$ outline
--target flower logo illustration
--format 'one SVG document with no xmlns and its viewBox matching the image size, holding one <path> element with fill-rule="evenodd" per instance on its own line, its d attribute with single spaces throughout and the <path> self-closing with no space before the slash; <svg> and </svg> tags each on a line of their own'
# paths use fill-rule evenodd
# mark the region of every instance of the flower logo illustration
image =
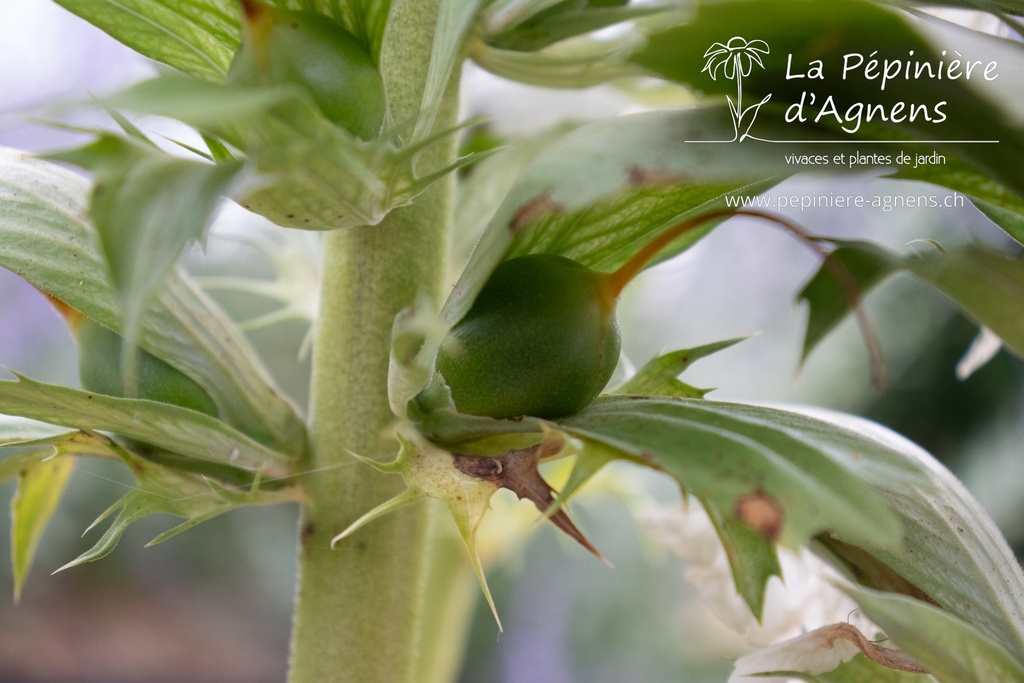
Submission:
<svg viewBox="0 0 1024 683">
<path fill-rule="evenodd" d="M 740 36 L 734 36 L 726 43 L 715 42 L 704 54 L 706 61 L 702 72 L 707 72 L 713 80 L 717 80 L 719 73 L 729 80 L 735 79 L 737 84 L 737 93 L 735 102 L 727 95 L 734 128 L 734 138 L 730 141 L 741 141 L 749 136 L 749 131 L 761 106 L 771 98 L 770 93 L 757 103 L 744 108 L 742 100 L 743 94 L 743 78 L 750 75 L 755 64 L 763 69 L 764 65 L 760 56 L 769 54 L 770 48 L 764 40 L 747 40 Z"/>
</svg>

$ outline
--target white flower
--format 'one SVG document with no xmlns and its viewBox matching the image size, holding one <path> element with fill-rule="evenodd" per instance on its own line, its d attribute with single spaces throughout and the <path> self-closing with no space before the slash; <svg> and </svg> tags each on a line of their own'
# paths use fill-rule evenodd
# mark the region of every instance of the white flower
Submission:
<svg viewBox="0 0 1024 683">
<path fill-rule="evenodd" d="M 648 535 L 691 564 L 685 575 L 723 623 L 745 638 L 748 648 L 766 648 L 738 659 L 728 683 L 789 683 L 789 675 L 760 676 L 765 673 L 782 672 L 816 675 L 832 671 L 860 653 L 886 667 L 920 673 L 924 671 L 914 660 L 898 651 L 875 645 L 862 632 L 876 634 L 877 628 L 863 616 L 853 601 L 837 587 L 843 579 L 819 558 L 805 550 L 794 552 L 780 547 L 779 556 L 783 579 L 771 578 L 765 597 L 763 621 L 760 625 L 736 589 L 726 555 L 708 515 L 698 503 L 692 502 L 688 508 L 667 508 L 650 511 L 641 516 L 640 523 Z"/>
<path fill-rule="evenodd" d="M 754 648 L 766 647 L 824 625 L 847 620 L 851 615 L 862 628 L 870 629 L 871 625 L 859 612 L 855 603 L 832 583 L 840 577 L 820 559 L 807 551 L 794 552 L 784 548 L 779 551 L 782 579 L 772 578 L 767 587 L 762 623 L 758 621 L 736 589 L 727 557 L 715 530 L 703 508 L 693 500 L 687 508 L 667 508 L 650 511 L 641 516 L 640 523 L 650 537 L 690 563 L 684 577 L 710 606 L 719 620 L 743 638 L 747 647 Z"/>
</svg>

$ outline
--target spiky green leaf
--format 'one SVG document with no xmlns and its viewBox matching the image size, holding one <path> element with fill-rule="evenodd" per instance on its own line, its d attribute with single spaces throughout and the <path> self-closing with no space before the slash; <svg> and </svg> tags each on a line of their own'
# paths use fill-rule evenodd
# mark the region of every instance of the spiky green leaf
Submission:
<svg viewBox="0 0 1024 683">
<path fill-rule="evenodd" d="M 823 410 L 802 408 L 806 415 L 826 422 L 836 444 L 857 449 L 848 434 L 858 434 L 883 446 L 879 449 L 859 451 L 858 469 L 891 511 L 895 512 L 904 531 L 901 545 L 886 547 L 880 538 L 856 542 L 839 533 L 819 537 L 814 544 L 823 557 L 865 586 L 903 593 L 933 602 L 978 629 L 1012 653 L 1024 652 L 1024 573 L 995 524 L 962 484 L 926 452 L 902 437 L 864 419 Z M 894 466 L 906 470 L 906 474 L 895 476 Z"/>
<path fill-rule="evenodd" d="M 168 65 L 186 74 L 210 80 L 222 80 L 241 41 L 241 10 L 237 0 L 56 0 L 59 4 L 145 56 Z M 375 60 L 378 58 L 391 4 L 390 0 L 302 0 L 301 9 L 324 15 L 343 25 L 368 47 Z M 269 0 L 271 4 L 295 10 L 295 4 L 286 0 Z"/>
<path fill-rule="evenodd" d="M 134 342 L 147 303 L 187 246 L 201 238 L 222 195 L 241 167 L 239 163 L 231 161 L 215 164 L 173 157 L 152 147 L 109 134 L 102 134 L 82 148 L 47 155 L 51 159 L 72 163 L 92 172 L 94 182 L 90 200 L 90 217 L 96 228 L 103 257 L 109 267 L 112 281 L 124 314 L 125 337 Z"/>
<path fill-rule="evenodd" d="M 769 540 L 738 519 L 734 511 L 724 511 L 710 505 L 704 505 L 713 524 L 727 556 L 737 592 L 744 600 L 755 617 L 760 621 L 763 617 L 765 599 L 769 581 L 773 576 L 782 578 L 782 571 L 775 545 Z"/>
<path fill-rule="evenodd" d="M 53 457 L 25 469 L 19 474 L 17 491 L 11 502 L 11 553 L 15 602 L 19 598 L 25 581 L 32 566 L 38 545 L 47 526 L 58 505 L 74 466 L 74 459 Z"/>
<path fill-rule="evenodd" d="M 198 412 L 167 404 L 135 399 L 116 398 L 38 382 L 21 376 L 15 381 L 0 381 L 0 413 L 14 415 L 79 429 L 108 431 L 192 458 L 259 469 L 292 461 L 288 455 L 272 450 L 248 437 L 225 423 Z"/>
<path fill-rule="evenodd" d="M 95 230 L 85 216 L 89 185 L 83 178 L 67 170 L 9 149 L 0 151 L 0 266 L 13 271 L 40 289 L 114 331 L 123 330 L 124 319 L 97 244 Z M 139 339 L 140 347 L 197 381 L 216 404 L 221 418 L 254 438 L 296 455 L 305 452 L 305 430 L 303 420 L 277 387 L 243 335 L 224 313 L 181 272 L 171 272 L 149 304 Z"/>
<path fill-rule="evenodd" d="M 392 208 L 408 204 L 431 183 L 477 158 L 454 159 L 441 168 L 417 168 L 415 163 L 417 152 L 437 140 L 453 134 L 454 130 L 435 132 L 400 146 L 398 139 L 406 129 L 389 129 L 379 138 L 365 142 L 327 120 L 307 94 L 296 88 L 242 88 L 177 77 L 164 77 L 148 80 L 106 100 L 110 106 L 173 118 L 213 134 L 246 154 L 246 167 L 232 195 L 242 205 L 280 225 L 309 230 L 326 230 L 378 224 Z"/>
<path fill-rule="evenodd" d="M 693 362 L 743 341 L 749 337 L 741 337 L 692 348 L 677 350 L 660 355 L 647 362 L 628 380 L 612 393 L 651 396 L 662 396 L 686 398 L 701 398 L 709 391 L 695 388 L 677 379 Z"/>
<path fill-rule="evenodd" d="M 146 56 L 197 77 L 218 80 L 225 76 L 233 54 L 240 41 L 240 12 L 236 0 L 55 0 L 63 7 L 103 30 L 119 41 Z"/>
<path fill-rule="evenodd" d="M 582 412 L 559 423 L 569 433 L 605 444 L 633 458 L 663 470 L 712 508 L 731 513 L 770 540 L 796 548 L 822 529 L 844 529 L 843 533 L 892 547 L 899 544 L 902 526 L 865 478 L 860 462 L 866 451 L 888 452 L 882 445 L 853 433 L 831 433 L 824 424 L 787 411 L 706 400 L 629 397 L 601 397 Z M 893 457 L 892 476 L 901 478 L 913 475 Z"/>
<path fill-rule="evenodd" d="M 97 518 L 89 528 L 95 527 L 116 512 L 116 517 L 93 547 L 59 569 L 59 571 L 100 559 L 112 552 L 129 526 L 142 519 L 156 514 L 169 514 L 186 520 L 155 538 L 149 545 L 162 542 L 207 520 L 242 506 L 266 505 L 296 500 L 294 492 L 287 489 L 275 491 L 262 491 L 255 485 L 249 489 L 239 489 L 247 495 L 223 496 L 221 488 L 212 485 L 203 477 L 169 469 L 122 452 L 123 457 L 136 478 L 136 486 Z"/>
<path fill-rule="evenodd" d="M 962 313 L 980 325 L 988 327 L 1015 353 L 1024 357 L 1024 260 L 979 246 L 958 247 L 921 256 L 901 257 L 872 244 L 847 242 L 835 250 L 830 257 L 843 264 L 851 275 L 860 294 L 865 294 L 895 271 L 906 270 L 942 294 L 960 309 Z M 810 312 L 804 347 L 805 357 L 850 311 L 849 300 L 844 296 L 829 269 L 824 265 L 800 292 L 799 298 L 808 301 Z"/>
<path fill-rule="evenodd" d="M 968 623 L 1011 652 L 1024 651 L 1024 574 L 993 522 L 954 477 L 926 453 L 907 440 L 867 420 L 821 410 L 801 409 L 797 412 L 703 400 L 603 398 L 579 414 L 560 422 L 561 430 L 619 451 L 623 456 L 667 472 L 716 514 L 731 515 L 766 538 L 786 544 L 803 544 L 815 533 L 814 548 L 850 577 L 872 587 L 927 598 Z"/>
</svg>

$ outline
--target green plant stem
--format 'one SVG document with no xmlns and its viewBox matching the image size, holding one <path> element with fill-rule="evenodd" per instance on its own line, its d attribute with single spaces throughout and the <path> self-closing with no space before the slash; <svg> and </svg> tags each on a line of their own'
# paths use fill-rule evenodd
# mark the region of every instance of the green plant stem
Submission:
<svg viewBox="0 0 1024 683">
<path fill-rule="evenodd" d="M 418 504 L 370 524 L 331 550 L 330 540 L 356 518 L 404 488 L 401 479 L 356 463 L 347 450 L 382 460 L 394 458 L 398 444 L 386 432 L 393 419 L 386 396 L 390 332 L 395 315 L 424 291 L 439 299 L 445 274 L 454 178 L 437 183 L 410 206 L 391 212 L 380 225 L 331 232 L 325 241 L 323 289 L 313 365 L 310 470 L 319 471 L 305 480 L 308 499 L 301 522 L 300 572 L 289 677 L 290 683 L 400 683 L 417 681 L 417 650 L 421 640 L 435 534 L 430 505 Z M 396 121 L 407 121 L 418 112 L 436 19 L 436 2 L 394 2 L 381 63 L 392 113 Z M 432 146 L 419 161 L 428 170 L 455 156 L 453 141 Z M 457 76 L 437 120 L 437 128 L 454 124 L 457 107 Z"/>
</svg>

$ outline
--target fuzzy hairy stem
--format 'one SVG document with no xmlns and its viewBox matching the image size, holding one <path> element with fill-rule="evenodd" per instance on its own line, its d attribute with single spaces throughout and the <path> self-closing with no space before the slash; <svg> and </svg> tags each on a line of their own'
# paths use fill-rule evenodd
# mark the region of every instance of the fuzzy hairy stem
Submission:
<svg viewBox="0 0 1024 683">
<path fill-rule="evenodd" d="M 411 205 L 391 212 L 380 225 L 334 231 L 325 240 L 323 289 L 314 356 L 311 422 L 312 468 L 324 470 L 307 478 L 307 501 L 301 522 L 300 573 L 289 676 L 290 683 L 366 683 L 419 681 L 418 652 L 428 605 L 431 555 L 437 551 L 430 505 L 419 504 L 374 522 L 331 549 L 331 538 L 368 510 L 402 489 L 401 479 L 358 463 L 346 451 L 384 460 L 393 458 L 398 444 L 384 433 L 393 419 L 387 400 L 387 376 L 390 332 L 395 315 L 422 293 L 441 297 L 450 227 L 454 178 L 437 182 Z M 393 1 L 382 68 L 395 121 L 408 121 L 418 112 L 436 20 L 437 3 L 420 0 Z M 432 146 L 420 160 L 426 170 L 454 157 L 453 141 Z M 437 120 L 437 128 L 453 125 L 457 108 L 457 76 Z"/>
</svg>

